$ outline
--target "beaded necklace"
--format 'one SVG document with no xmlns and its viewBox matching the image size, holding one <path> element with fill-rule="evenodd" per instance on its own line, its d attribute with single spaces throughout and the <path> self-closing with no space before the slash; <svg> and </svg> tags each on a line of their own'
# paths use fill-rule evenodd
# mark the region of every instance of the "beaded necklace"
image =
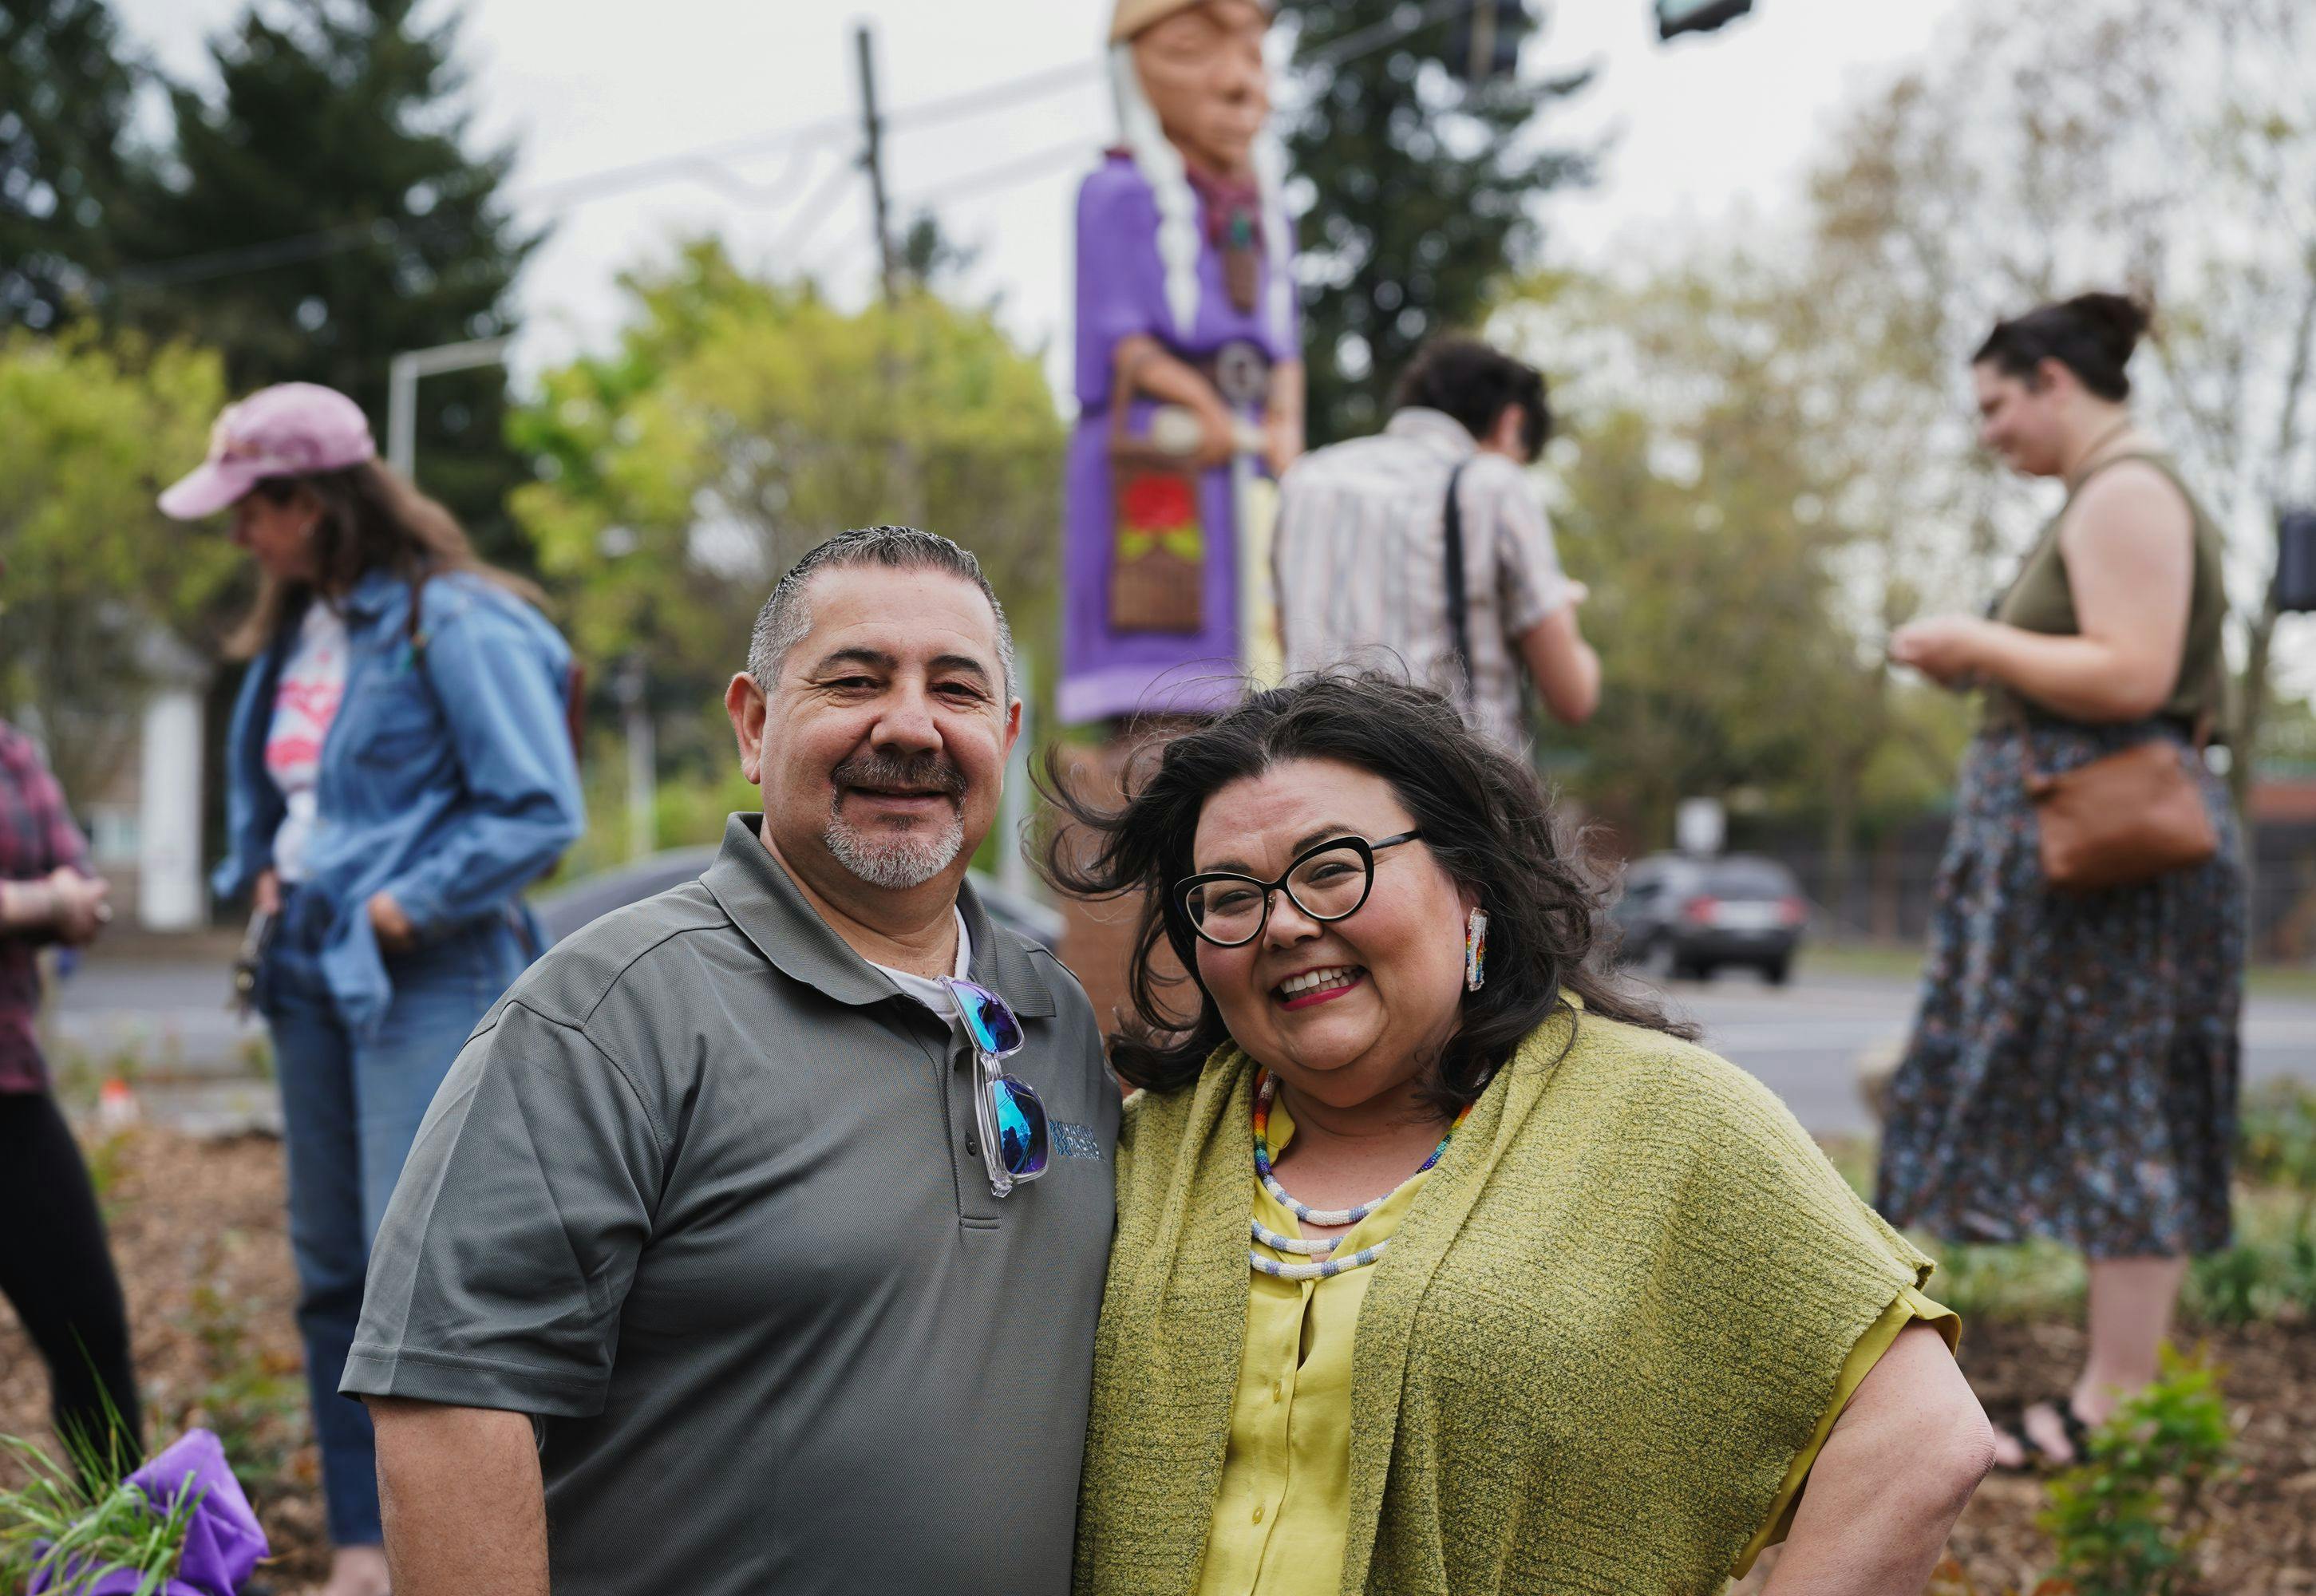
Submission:
<svg viewBox="0 0 2316 1596">
<path fill-rule="evenodd" d="M 1305 1263 L 1281 1263 L 1249 1248 L 1250 1264 L 1259 1272 L 1290 1280 L 1323 1279 L 1376 1262 L 1390 1244 L 1388 1237 L 1342 1259 L 1332 1256 L 1341 1237 L 1300 1240 L 1269 1230 L 1258 1218 L 1250 1218 L 1250 1233 L 1254 1241 L 1273 1249 L 1318 1260 Z M 1279 1184 L 1273 1174 L 1267 1132 L 1269 1110 L 1277 1091 L 1277 1078 L 1266 1070 L 1259 1070 L 1257 1095 L 1252 1121 L 1254 1166 L 1260 1181 L 1271 1197 L 1303 1223 L 1331 1226 L 1357 1225 L 1389 1199 L 1400 1188 L 1352 1208 L 1340 1210 L 1315 1210 L 1298 1201 Z M 1410 1181 L 1428 1172 L 1437 1164 L 1473 1109 L 1468 1103 L 1460 1110 L 1444 1137 Z"/>
</svg>

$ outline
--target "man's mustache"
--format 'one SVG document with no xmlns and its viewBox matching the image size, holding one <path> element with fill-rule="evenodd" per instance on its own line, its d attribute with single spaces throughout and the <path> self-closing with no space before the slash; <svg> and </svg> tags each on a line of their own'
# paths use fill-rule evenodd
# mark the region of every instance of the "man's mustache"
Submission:
<svg viewBox="0 0 2316 1596">
<path fill-rule="evenodd" d="M 954 763 L 935 753 L 909 757 L 877 753 L 849 759 L 833 769 L 832 780 L 840 787 L 938 792 L 957 799 L 969 786 L 964 774 Z"/>
</svg>

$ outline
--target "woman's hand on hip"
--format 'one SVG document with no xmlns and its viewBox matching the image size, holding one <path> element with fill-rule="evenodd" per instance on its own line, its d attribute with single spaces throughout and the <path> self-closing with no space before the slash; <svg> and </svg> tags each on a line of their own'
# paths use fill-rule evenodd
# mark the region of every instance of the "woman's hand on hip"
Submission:
<svg viewBox="0 0 2316 1596">
<path fill-rule="evenodd" d="M 382 890 L 373 895 L 367 902 L 368 915 L 381 950 L 389 954 L 409 951 L 416 943 L 416 929 L 391 894 Z"/>
</svg>

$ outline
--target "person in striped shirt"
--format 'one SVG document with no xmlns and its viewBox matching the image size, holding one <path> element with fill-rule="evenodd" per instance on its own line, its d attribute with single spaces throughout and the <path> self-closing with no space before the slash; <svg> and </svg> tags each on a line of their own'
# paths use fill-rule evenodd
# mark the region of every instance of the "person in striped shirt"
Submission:
<svg viewBox="0 0 2316 1596">
<path fill-rule="evenodd" d="M 1563 574 L 1543 510 L 1524 472 L 1550 433 L 1544 379 L 1533 368 L 1474 339 L 1451 336 L 1427 345 L 1399 381 L 1393 417 L 1381 434 L 1336 444 L 1304 457 L 1283 477 L 1273 557 L 1287 669 L 1291 675 L 1347 664 L 1396 669 L 1457 701 L 1470 725 L 1516 752 L 1527 753 L 1529 691 L 1558 722 L 1581 724 L 1598 706 L 1601 665 L 1577 622 L 1586 587 Z"/>
</svg>

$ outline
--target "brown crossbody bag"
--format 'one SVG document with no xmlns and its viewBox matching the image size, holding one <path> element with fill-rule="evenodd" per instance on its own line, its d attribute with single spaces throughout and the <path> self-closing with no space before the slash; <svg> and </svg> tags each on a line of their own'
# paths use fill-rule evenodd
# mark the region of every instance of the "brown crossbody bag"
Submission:
<svg viewBox="0 0 2316 1596">
<path fill-rule="evenodd" d="M 2036 814 L 2040 860 L 2046 882 L 2054 888 L 2080 893 L 2142 884 L 2170 872 L 2204 863 L 2218 853 L 2218 837 L 2201 789 L 2171 740 L 2158 736 L 2062 772 L 2042 771 L 2034 762 L 2030 732 L 2022 717 L 2020 727 L 2023 780 Z M 2209 739 L 2212 719 L 2207 712 L 2199 721 L 2192 747 L 2198 761 Z"/>
<path fill-rule="evenodd" d="M 2196 720 L 2189 761 L 2168 737 L 2156 736 L 2061 772 L 2043 771 L 2035 762 L 2030 720 L 2022 702 L 2013 700 L 2014 717 L 2020 739 L 2023 785 L 2036 812 L 2039 859 L 2046 884 L 2057 890 L 2083 893 L 2138 885 L 2207 861 L 2218 853 L 2219 836 L 2190 765 L 2200 765 L 2214 728 L 2214 714 L 2208 708 Z M 2124 453 L 2100 461 L 2070 482 L 2070 502 L 2093 471 L 2123 459 L 2143 457 Z M 2224 696 L 2224 669 L 2214 666 L 2214 702 Z M 2045 539 L 2056 540 L 2060 523 L 2053 520 Z M 1997 619 L 2008 593 L 1989 609 Z"/>
</svg>

